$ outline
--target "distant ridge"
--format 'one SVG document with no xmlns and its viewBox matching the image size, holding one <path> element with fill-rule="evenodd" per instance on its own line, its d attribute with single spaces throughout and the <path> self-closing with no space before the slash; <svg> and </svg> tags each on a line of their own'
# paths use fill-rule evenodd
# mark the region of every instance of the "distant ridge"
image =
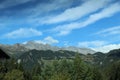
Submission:
<svg viewBox="0 0 120 80">
<path fill-rule="evenodd" d="M 87 48 L 82 48 L 71 46 L 66 47 L 62 47 L 52 46 L 48 44 L 44 44 L 38 43 L 34 41 L 29 41 L 31 42 L 27 42 L 27 43 L 23 45 L 27 48 L 30 49 L 43 50 L 50 50 L 54 51 L 65 50 L 77 52 L 84 54 L 86 54 L 91 53 L 91 54 L 95 53 L 95 51 L 91 49 Z"/>
<path fill-rule="evenodd" d="M 17 44 L 12 45 L 8 45 L 0 44 L 0 47 L 6 51 L 10 54 L 12 54 L 24 52 L 35 49 L 38 50 L 50 50 L 54 51 L 65 50 L 77 52 L 84 54 L 88 54 L 88 53 L 92 54 L 96 52 L 95 51 L 91 49 L 87 48 L 81 48 L 72 46 L 66 47 L 62 47 L 52 46 L 48 44 L 46 44 L 38 43 L 34 41 L 30 41 L 24 44 L 17 43 Z"/>
</svg>

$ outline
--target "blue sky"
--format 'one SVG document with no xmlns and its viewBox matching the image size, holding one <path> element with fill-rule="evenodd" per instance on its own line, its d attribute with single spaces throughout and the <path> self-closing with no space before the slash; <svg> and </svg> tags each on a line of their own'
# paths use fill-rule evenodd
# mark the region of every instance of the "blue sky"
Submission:
<svg viewBox="0 0 120 80">
<path fill-rule="evenodd" d="M 117 48 L 120 48 L 120 1 L 118 0 L 0 0 L 0 43 L 3 44 L 8 44 L 23 43 L 31 40 L 36 42 L 45 44 L 47 43 L 52 45 L 61 46 L 69 46 L 86 47 L 91 48 L 97 51 L 106 51 Z"/>
</svg>

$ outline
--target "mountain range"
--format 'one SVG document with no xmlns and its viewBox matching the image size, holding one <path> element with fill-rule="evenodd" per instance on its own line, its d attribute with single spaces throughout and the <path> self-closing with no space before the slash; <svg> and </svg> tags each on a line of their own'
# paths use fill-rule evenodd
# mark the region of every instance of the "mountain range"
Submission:
<svg viewBox="0 0 120 80">
<path fill-rule="evenodd" d="M 95 51 L 91 49 L 87 48 L 82 48 L 70 46 L 68 47 L 62 47 L 52 46 L 48 44 L 44 44 L 38 43 L 34 41 L 30 41 L 24 44 L 16 43 L 18 44 L 10 45 L 0 44 L 0 48 L 1 48 L 6 51 L 8 52 L 6 53 L 13 54 L 17 54 L 25 52 L 31 50 L 35 49 L 38 50 L 50 50 L 54 51 L 65 50 L 77 52 L 84 54 L 88 54 L 88 53 L 92 54 L 96 52 Z"/>
<path fill-rule="evenodd" d="M 105 66 L 114 62 L 120 60 L 120 49 L 117 49 L 109 51 L 108 53 L 96 52 L 90 49 L 85 48 L 71 47 L 62 47 L 52 46 L 48 44 L 44 44 L 36 43 L 32 41 L 31 41 L 29 42 L 28 42 L 24 44 L 19 44 L 19 43 L 12 45 L 6 45 L 0 44 L 0 48 L 10 55 L 12 57 L 16 59 L 18 63 L 22 63 L 22 65 L 26 68 L 31 68 L 37 64 L 42 64 L 42 62 L 43 60 L 45 64 L 46 63 L 56 60 L 65 59 L 63 58 L 67 59 L 72 60 L 75 56 L 77 53 L 81 56 L 81 59 L 87 63 L 94 65 L 96 65 L 100 67 Z"/>
</svg>

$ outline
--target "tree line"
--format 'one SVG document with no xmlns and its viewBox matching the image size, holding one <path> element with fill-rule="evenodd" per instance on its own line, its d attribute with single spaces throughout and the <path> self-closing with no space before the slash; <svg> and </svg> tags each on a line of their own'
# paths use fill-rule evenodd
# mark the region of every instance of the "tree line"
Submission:
<svg viewBox="0 0 120 80">
<path fill-rule="evenodd" d="M 109 65 L 108 67 L 104 68 L 99 68 L 99 67 L 88 64 L 87 64 L 84 62 L 82 60 L 78 54 L 77 54 L 73 60 L 63 59 L 58 60 L 54 60 L 52 63 L 48 64 L 44 64 L 44 61 L 43 64 L 39 64 L 35 65 L 32 69 L 28 70 L 24 69 L 22 65 L 23 64 L 18 64 L 15 59 L 12 59 L 8 61 L 3 61 L 5 62 L 0 61 L 0 80 L 120 80 L 120 61 L 118 61 L 114 63 Z"/>
</svg>

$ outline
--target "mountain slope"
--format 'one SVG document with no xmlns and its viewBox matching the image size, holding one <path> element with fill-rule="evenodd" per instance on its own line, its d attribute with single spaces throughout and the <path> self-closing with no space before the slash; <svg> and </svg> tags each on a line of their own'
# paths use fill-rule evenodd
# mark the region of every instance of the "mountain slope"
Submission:
<svg viewBox="0 0 120 80">
<path fill-rule="evenodd" d="M 95 51 L 88 48 L 82 48 L 70 46 L 71 47 L 62 47 L 52 46 L 48 44 L 44 44 L 38 43 L 34 41 L 30 41 L 24 44 L 16 43 L 18 44 L 10 45 L 6 45 L 0 44 L 0 48 L 1 48 L 5 51 L 10 54 L 15 54 L 19 55 L 20 53 L 20 55 L 25 52 L 31 50 L 35 49 L 38 50 L 50 50 L 55 51 L 64 50 L 78 52 L 84 54 L 86 54 L 91 53 L 91 54 L 95 53 Z"/>
<path fill-rule="evenodd" d="M 37 50 L 33 49 L 35 50 L 31 50 L 27 52 L 26 52 L 19 57 L 18 60 L 19 61 L 25 66 L 23 67 L 29 67 L 30 68 L 36 65 L 37 64 L 42 64 L 43 59 L 44 60 L 48 60 L 48 61 L 61 59 L 65 58 L 70 59 L 74 58 L 74 57 L 76 54 L 76 52 L 61 50 L 57 51 L 47 50 Z M 80 54 L 81 56 L 83 55 L 81 54 Z"/>
<path fill-rule="evenodd" d="M 22 44 L 18 44 L 10 45 L 6 45 L 0 44 L 0 48 L 10 55 L 14 57 L 15 58 L 16 57 L 20 57 L 18 56 L 23 55 L 21 54 L 27 51 L 29 51 L 29 49 L 24 47 Z"/>
<path fill-rule="evenodd" d="M 87 48 L 82 48 L 70 46 L 68 47 L 62 47 L 52 46 L 48 44 L 44 44 L 38 43 L 34 41 L 31 41 L 27 42 L 25 45 L 24 43 L 24 47 L 25 47 L 32 50 L 32 49 L 41 50 L 50 50 L 54 51 L 65 50 L 77 52 L 84 54 L 86 54 L 91 53 L 91 54 L 95 53 L 95 51 L 91 49 Z"/>
</svg>

